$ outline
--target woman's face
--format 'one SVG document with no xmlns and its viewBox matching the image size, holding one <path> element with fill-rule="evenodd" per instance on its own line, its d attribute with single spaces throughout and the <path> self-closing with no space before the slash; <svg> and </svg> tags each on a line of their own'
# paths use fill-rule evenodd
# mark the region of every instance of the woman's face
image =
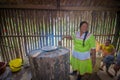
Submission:
<svg viewBox="0 0 120 80">
<path fill-rule="evenodd" d="M 88 24 L 85 23 L 84 22 L 80 28 L 80 31 L 84 32 L 88 31 Z"/>
</svg>

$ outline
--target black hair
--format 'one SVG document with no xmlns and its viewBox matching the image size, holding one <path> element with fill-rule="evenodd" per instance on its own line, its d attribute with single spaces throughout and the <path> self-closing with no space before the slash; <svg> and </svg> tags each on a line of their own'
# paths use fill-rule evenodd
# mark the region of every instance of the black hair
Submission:
<svg viewBox="0 0 120 80">
<path fill-rule="evenodd" d="M 85 42 L 88 32 L 89 31 L 86 31 L 83 39 L 83 48 L 85 46 Z M 89 24 L 85 21 L 82 21 L 80 24 L 80 29 L 81 27 L 84 23 L 88 25 Z"/>
<path fill-rule="evenodd" d="M 111 43 L 111 40 L 109 39 L 105 40 L 108 41 Z"/>
</svg>

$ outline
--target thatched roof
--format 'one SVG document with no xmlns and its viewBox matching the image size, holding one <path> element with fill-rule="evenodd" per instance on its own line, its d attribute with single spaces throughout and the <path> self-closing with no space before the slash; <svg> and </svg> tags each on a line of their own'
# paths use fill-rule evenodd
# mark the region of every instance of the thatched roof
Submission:
<svg viewBox="0 0 120 80">
<path fill-rule="evenodd" d="M 32 4 L 47 5 L 54 5 L 52 6 L 57 5 L 57 2 L 60 2 L 60 5 L 63 6 L 99 6 L 104 7 L 102 6 L 107 7 L 120 7 L 120 0 L 0 0 L 0 4 L 2 5 L 7 4 Z"/>
<path fill-rule="evenodd" d="M 90 7 L 95 8 L 99 7 L 106 8 L 113 8 L 117 9 L 115 8 L 120 8 L 120 0 L 0 0 L 0 8 L 8 7 L 8 8 L 12 6 L 13 9 L 15 6 L 16 9 L 15 5 L 17 5 L 18 9 L 19 7 L 22 8 L 26 6 L 28 9 L 28 7 L 32 8 L 36 7 L 34 8 L 38 8 L 39 7 L 40 9 L 44 8 L 42 9 L 47 8 L 52 8 L 50 9 L 58 8 L 67 7 L 67 10 L 69 6 L 69 9 L 72 9 L 74 7 L 78 7 L 77 9 L 80 7 L 88 7 L 88 8 Z M 70 8 L 71 6 L 72 8 Z M 14 7 L 13 6 L 14 4 Z"/>
<path fill-rule="evenodd" d="M 62 5 L 75 6 L 91 6 L 89 7 L 94 6 L 99 6 L 104 7 L 102 6 L 107 7 L 120 7 L 120 0 L 61 0 Z"/>
</svg>

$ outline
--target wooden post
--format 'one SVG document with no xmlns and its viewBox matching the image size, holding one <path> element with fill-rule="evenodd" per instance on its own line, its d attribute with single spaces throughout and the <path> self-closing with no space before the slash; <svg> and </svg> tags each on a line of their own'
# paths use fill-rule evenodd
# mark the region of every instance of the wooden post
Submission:
<svg viewBox="0 0 120 80">
<path fill-rule="evenodd" d="M 113 44 L 115 47 L 116 49 L 117 42 L 120 36 L 119 34 L 120 32 L 120 11 L 118 11 L 117 14 L 117 20 L 116 24 L 115 33 L 114 37 Z"/>
</svg>

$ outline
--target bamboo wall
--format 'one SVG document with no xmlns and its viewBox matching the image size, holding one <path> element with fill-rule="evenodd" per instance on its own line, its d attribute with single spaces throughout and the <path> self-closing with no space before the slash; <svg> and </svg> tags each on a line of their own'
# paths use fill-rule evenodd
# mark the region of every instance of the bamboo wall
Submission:
<svg viewBox="0 0 120 80">
<path fill-rule="evenodd" d="M 52 10 L 26 9 L 0 9 L 0 28 L 1 32 L 0 39 L 0 53 L 4 59 L 2 60 L 7 62 L 14 58 L 19 57 L 23 59 L 31 51 L 35 49 L 38 49 L 44 46 L 49 45 L 58 45 L 58 41 L 62 39 L 60 38 L 65 35 L 70 35 L 74 32 L 79 30 L 79 23 L 84 20 L 88 22 L 89 24 L 89 32 L 93 33 L 95 36 L 97 41 L 101 43 L 104 43 L 107 38 L 110 38 L 113 42 L 115 32 L 116 20 L 116 15 L 117 17 L 115 10 L 114 12 L 110 11 L 90 11 L 83 10 L 85 11 L 80 10 L 78 11 L 74 11 L 68 10 L 70 11 L 64 10 Z M 70 40 L 63 40 L 62 42 L 63 44 L 62 45 L 70 49 L 72 49 L 72 41 Z M 120 49 L 120 36 L 119 38 L 116 46 L 116 50 Z"/>
</svg>

